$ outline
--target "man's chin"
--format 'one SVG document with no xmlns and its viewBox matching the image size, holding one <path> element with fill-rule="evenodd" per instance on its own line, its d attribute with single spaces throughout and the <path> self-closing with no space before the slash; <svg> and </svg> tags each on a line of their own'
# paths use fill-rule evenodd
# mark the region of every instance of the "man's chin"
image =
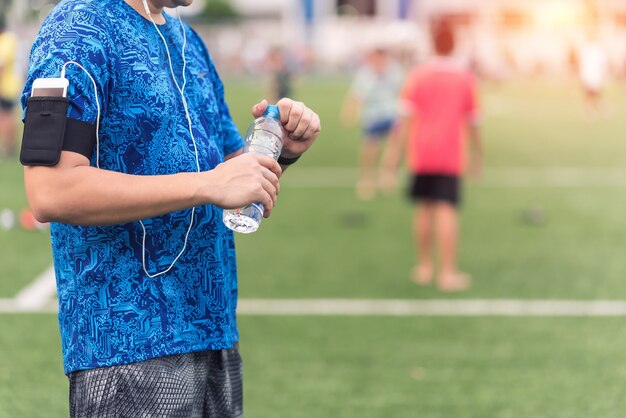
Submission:
<svg viewBox="0 0 626 418">
<path fill-rule="evenodd" d="M 174 7 L 180 6 L 185 7 L 191 5 L 193 2 L 193 0 L 172 0 L 173 6 Z"/>
</svg>

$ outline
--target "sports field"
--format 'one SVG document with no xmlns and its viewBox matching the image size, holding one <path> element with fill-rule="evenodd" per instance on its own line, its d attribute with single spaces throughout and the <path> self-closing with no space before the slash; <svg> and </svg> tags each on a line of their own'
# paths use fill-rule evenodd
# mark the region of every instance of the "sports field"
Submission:
<svg viewBox="0 0 626 418">
<path fill-rule="evenodd" d="M 358 130 L 341 126 L 337 117 L 346 85 L 345 80 L 303 80 L 296 95 L 320 113 L 324 132 L 311 152 L 285 174 L 279 203 L 271 219 L 264 221 L 258 234 L 238 238 L 241 299 L 288 299 L 303 307 L 312 299 L 438 302 L 453 301 L 453 306 L 472 301 L 482 305 L 545 301 L 626 301 L 626 137 L 626 87 L 616 84 L 607 92 L 612 117 L 595 124 L 586 123 L 576 85 L 565 80 L 484 84 L 482 92 L 486 168 L 483 178 L 466 183 L 462 223 L 461 266 L 475 278 L 470 291 L 451 295 L 413 285 L 408 279 L 414 260 L 410 231 L 411 208 L 400 192 L 364 203 L 355 198 Z M 247 418 L 322 418 L 329 417 L 414 418 L 549 418 L 626 417 L 626 316 L 588 316 L 576 308 L 567 308 L 564 315 L 488 315 L 488 309 L 469 315 L 451 312 L 432 315 L 341 314 L 340 310 L 324 315 L 271 315 L 260 312 L 240 316 L 245 372 L 245 410 Z M 0 321 L 0 417 L 62 417 L 67 415 L 67 383 L 63 375 L 56 317 L 50 313 L 2 313 Z M 18 230 L 0 233 L 0 299 L 11 299 L 51 264 L 47 233 Z M 250 82 L 232 80 L 226 85 L 233 115 L 242 129 L 250 122 L 249 109 L 261 96 L 261 88 Z M 0 206 L 18 210 L 25 205 L 20 165 L 4 162 L 0 164 Z"/>
</svg>

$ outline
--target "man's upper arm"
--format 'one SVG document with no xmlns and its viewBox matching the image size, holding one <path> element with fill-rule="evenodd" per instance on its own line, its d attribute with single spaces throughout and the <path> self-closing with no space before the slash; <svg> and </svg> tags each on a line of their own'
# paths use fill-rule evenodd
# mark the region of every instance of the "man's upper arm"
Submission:
<svg viewBox="0 0 626 418">
<path fill-rule="evenodd" d="M 73 61 L 85 68 L 96 84 L 96 90 L 88 75 L 76 65 L 68 64 L 66 68 L 66 77 L 69 82 L 67 97 L 69 104 L 67 108 L 67 120 L 64 126 L 62 149 L 81 154 L 89 159 L 93 151 L 96 140 L 96 120 L 97 116 L 96 91 L 101 109 L 105 108 L 107 103 L 109 79 L 110 34 L 102 19 L 93 18 L 94 11 L 87 11 L 80 8 L 53 12 L 45 22 L 32 48 L 27 80 L 21 98 L 25 119 L 33 82 L 38 78 L 49 78 L 60 77 L 64 65 Z"/>
<path fill-rule="evenodd" d="M 38 214 L 45 213 L 47 209 L 54 205 L 53 200 L 63 189 L 67 189 L 67 184 L 72 181 L 71 170 L 77 167 L 89 167 L 89 160 L 84 156 L 74 152 L 68 151 L 62 151 L 58 165 L 49 167 L 47 166 L 24 166 L 24 182 L 26 192 L 31 209 Z M 45 219 L 45 215 L 37 215 L 38 219 Z"/>
<path fill-rule="evenodd" d="M 90 161 L 85 156 L 75 152 L 69 151 L 62 151 L 60 156 L 59 163 L 54 166 L 24 166 L 24 174 L 26 182 L 33 181 L 39 184 L 50 180 L 55 176 L 61 175 L 63 171 L 81 166 L 90 166 Z"/>
</svg>

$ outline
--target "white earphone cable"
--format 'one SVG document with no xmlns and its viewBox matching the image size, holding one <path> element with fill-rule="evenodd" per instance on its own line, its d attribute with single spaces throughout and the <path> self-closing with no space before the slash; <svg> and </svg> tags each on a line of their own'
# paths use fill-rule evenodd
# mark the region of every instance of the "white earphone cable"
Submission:
<svg viewBox="0 0 626 418">
<path fill-rule="evenodd" d="M 194 148 L 195 160 L 197 172 L 201 171 L 200 166 L 198 149 L 193 131 L 191 118 L 189 113 L 187 101 L 184 94 L 184 90 L 187 82 L 186 75 L 186 58 L 185 54 L 186 42 L 186 32 L 177 7 L 177 17 L 179 21 L 183 36 L 182 58 L 183 60 L 183 83 L 181 88 L 176 79 L 169 49 L 166 40 L 153 19 L 146 1 L 147 0 L 143 0 L 144 7 L 149 18 L 163 42 L 165 47 L 172 79 L 181 97 L 185 113 L 189 131 Z M 150 278 L 154 278 L 164 274 L 170 271 L 182 255 L 186 249 L 189 235 L 194 224 L 195 206 L 191 210 L 189 226 L 186 232 L 182 248 L 167 269 L 153 274 L 149 273 L 146 264 L 146 229 L 143 222 L 139 220 L 143 232 L 142 243 L 142 266 L 145 274 Z M 78 66 L 81 70 L 85 72 L 93 84 L 96 101 L 97 110 L 96 127 L 96 167 L 100 169 L 100 140 L 99 136 L 101 109 L 97 89 L 97 85 L 91 74 L 80 64 L 74 61 L 69 61 L 62 66 L 61 77 L 65 79 L 66 67 L 71 64 Z"/>
<path fill-rule="evenodd" d="M 184 89 L 186 85 L 186 74 L 185 76 L 186 64 L 185 50 L 186 44 L 186 33 L 177 7 L 177 18 L 178 18 L 183 35 L 182 60 L 183 58 L 183 87 L 181 88 L 176 79 L 173 67 L 170 51 L 165 38 L 159 29 L 151 14 L 149 7 L 146 0 L 142 0 L 146 12 L 149 18 L 161 39 L 165 47 L 169 65 L 171 76 L 176 88 L 180 94 L 185 112 L 190 134 L 194 148 L 196 166 L 197 172 L 201 172 L 199 161 L 199 155 L 190 117 L 187 101 L 184 94 Z M 145 273 L 150 279 L 164 274 L 170 271 L 186 249 L 189 235 L 194 224 L 195 206 L 191 210 L 189 226 L 185 235 L 183 246 L 181 250 L 167 269 L 154 274 L 150 274 L 147 269 L 145 260 L 146 258 L 146 229 L 144 224 L 141 220 L 139 221 L 143 230 L 142 247 L 142 266 Z"/>
<path fill-rule="evenodd" d="M 64 64 L 62 68 L 61 74 L 61 78 L 65 78 L 66 71 L 66 67 L 71 64 L 75 65 L 81 69 L 88 76 L 92 83 L 94 89 L 94 93 L 96 101 L 97 110 L 96 127 L 96 167 L 99 168 L 99 156 L 100 150 L 99 137 L 100 119 L 101 109 L 97 89 L 97 85 L 94 79 L 88 71 L 80 64 L 74 61 L 69 61 Z"/>
</svg>

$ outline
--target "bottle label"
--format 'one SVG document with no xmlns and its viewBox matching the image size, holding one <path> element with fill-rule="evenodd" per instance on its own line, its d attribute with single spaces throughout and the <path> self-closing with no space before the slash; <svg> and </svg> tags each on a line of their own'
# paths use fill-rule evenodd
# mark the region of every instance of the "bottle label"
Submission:
<svg viewBox="0 0 626 418">
<path fill-rule="evenodd" d="M 263 204 L 259 202 L 255 202 L 254 204 L 253 202 L 251 206 L 255 207 L 261 214 L 261 216 L 262 216 L 264 212 L 264 208 Z"/>
</svg>

